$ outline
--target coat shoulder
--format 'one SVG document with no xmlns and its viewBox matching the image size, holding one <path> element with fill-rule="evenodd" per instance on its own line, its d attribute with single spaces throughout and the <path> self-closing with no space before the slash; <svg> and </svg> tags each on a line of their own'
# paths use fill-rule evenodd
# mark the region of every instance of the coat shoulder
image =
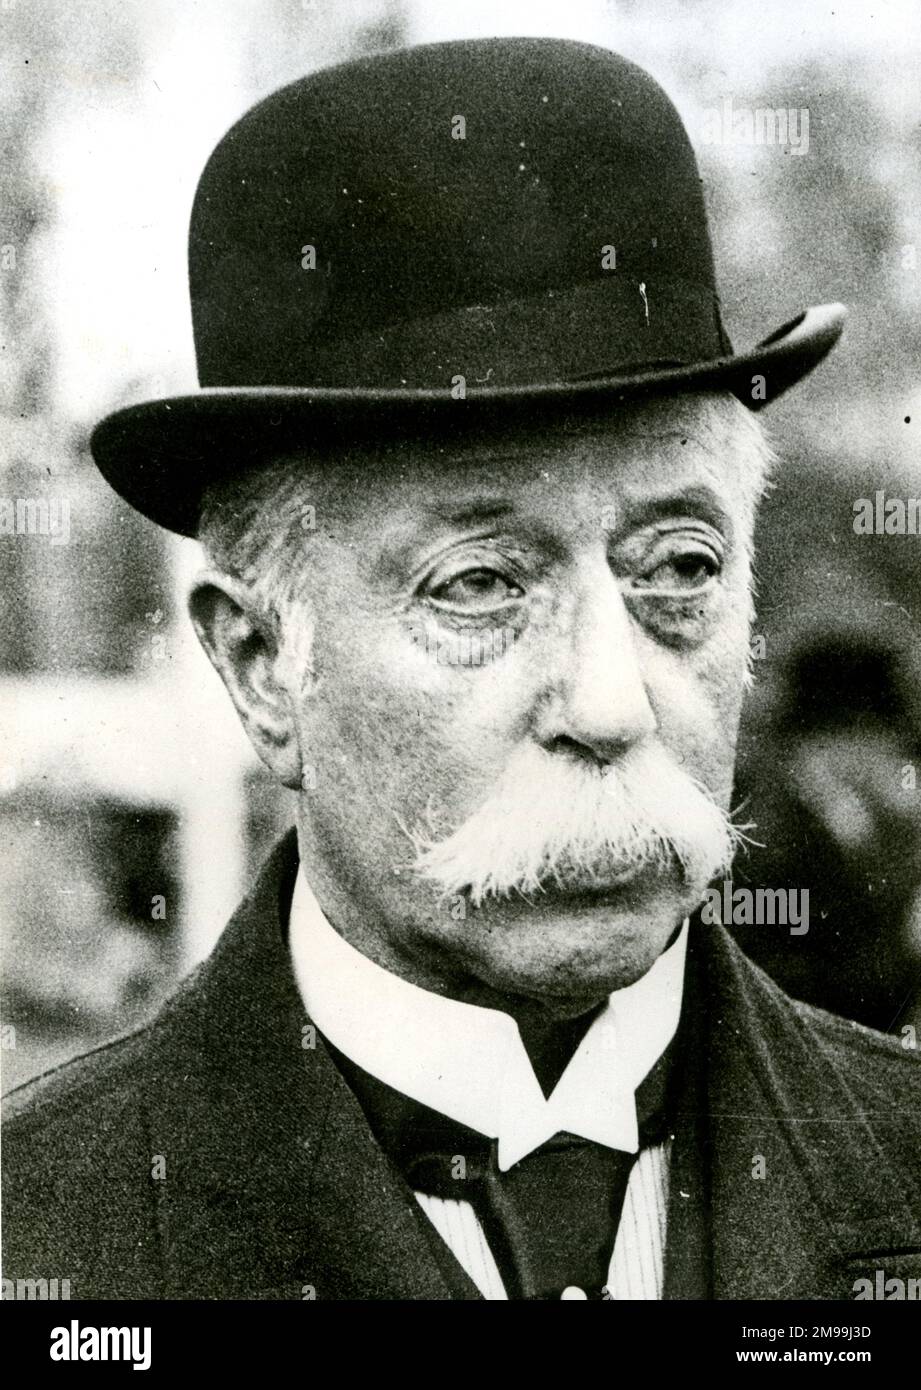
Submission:
<svg viewBox="0 0 921 1390">
<path fill-rule="evenodd" d="M 740 1027 L 746 1027 L 766 1085 L 771 1077 L 782 1082 L 787 1105 L 806 1114 L 827 1110 L 832 1103 L 867 1123 L 881 1142 L 892 1145 L 899 1159 L 916 1172 L 918 1153 L 921 1149 L 921 1052 L 913 1033 L 891 1036 L 791 997 L 726 935 L 713 942 L 721 967 L 722 991 L 731 980 L 730 991 L 744 1001 Z"/>
<path fill-rule="evenodd" d="M 68 1280 L 71 1298 L 115 1298 L 157 1297 L 158 1235 L 151 1148 L 146 1134 L 141 1077 L 153 1030 L 147 1027 L 34 1078 L 7 1096 L 3 1108 L 3 1234 L 4 1277 L 15 1280 Z"/>
<path fill-rule="evenodd" d="M 830 1053 L 845 1081 L 857 1092 L 875 1098 L 877 1105 L 883 1097 L 890 1103 L 904 1100 L 906 1108 L 910 1107 L 917 1122 L 921 1124 L 921 1047 L 911 1032 L 900 1037 L 882 1033 L 861 1024 L 798 1001 L 791 1001 L 801 1025 L 813 1034 L 818 1045 Z"/>
<path fill-rule="evenodd" d="M 2 1100 L 3 1142 L 15 1141 L 18 1136 L 47 1130 L 50 1135 L 67 1126 L 70 1133 L 79 1127 L 93 1133 L 100 1123 L 99 1110 L 115 1110 L 123 1099 L 127 1103 L 144 1092 L 148 1074 L 152 1082 L 165 1067 L 181 1062 L 182 1043 L 192 1034 L 187 1022 L 197 1014 L 208 964 L 207 960 L 190 973 L 147 1023 L 33 1077 L 8 1093 Z"/>
<path fill-rule="evenodd" d="M 2 1108 L 3 1277 L 13 1279 L 69 1279 L 71 1298 L 159 1298 L 162 1262 L 157 1142 L 150 1130 L 148 1103 L 162 1076 L 183 1063 L 173 1023 L 197 992 L 192 976 L 150 1023 L 29 1080 L 5 1096 Z"/>
<path fill-rule="evenodd" d="M 279 887 L 285 872 L 296 872 L 296 845 L 286 837 L 209 957 L 187 976 L 149 1024 L 32 1079 L 8 1095 L 3 1104 L 3 1230 L 4 1277 L 26 1280 L 69 1278 L 71 1299 L 170 1298 L 169 1253 L 190 1219 L 207 1220 L 201 1189 L 214 1177 L 189 1150 L 200 1140 L 214 1160 L 218 1142 L 211 1122 L 241 1127 L 240 1074 L 258 1055 L 276 993 L 284 994 L 286 956 L 277 932 Z M 237 1046 L 236 1061 L 227 1059 L 232 1046 Z"/>
<path fill-rule="evenodd" d="M 8 1162 L 14 1165 L 23 1151 L 44 1168 L 60 1163 L 70 1166 L 75 1149 L 85 1156 L 96 1153 L 105 1163 L 110 1126 L 116 1125 L 123 1142 L 143 1140 L 145 1101 L 157 1088 L 159 1078 L 183 1066 L 183 1050 L 194 1044 L 187 1020 L 196 1017 L 205 965 L 201 965 L 187 977 L 151 1020 L 142 1026 L 31 1078 L 2 1098 L 2 1122 L 5 1182 Z"/>
<path fill-rule="evenodd" d="M 107 1108 L 118 1102 L 119 1092 L 131 1090 L 135 1083 L 135 1075 L 150 1046 L 153 1025 L 149 1024 L 35 1076 L 4 1096 L 2 1107 L 4 1143 L 14 1142 L 18 1135 L 46 1128 L 53 1130 L 63 1123 L 95 1123 L 94 1108 L 101 1103 Z"/>
</svg>

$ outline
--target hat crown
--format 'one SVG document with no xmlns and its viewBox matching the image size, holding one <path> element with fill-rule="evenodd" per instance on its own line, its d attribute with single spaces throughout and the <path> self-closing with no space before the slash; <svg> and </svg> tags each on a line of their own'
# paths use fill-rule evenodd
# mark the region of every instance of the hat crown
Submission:
<svg viewBox="0 0 921 1390">
<path fill-rule="evenodd" d="M 472 387 L 586 379 L 630 367 L 678 364 L 715 357 L 730 350 L 719 319 L 710 242 L 696 161 L 676 108 L 649 74 L 617 55 L 591 45 L 549 39 L 494 39 L 430 45 L 353 61 L 294 82 L 255 106 L 220 142 L 200 179 L 190 230 L 190 281 L 196 349 L 201 385 L 445 389 L 461 374 Z"/>
</svg>

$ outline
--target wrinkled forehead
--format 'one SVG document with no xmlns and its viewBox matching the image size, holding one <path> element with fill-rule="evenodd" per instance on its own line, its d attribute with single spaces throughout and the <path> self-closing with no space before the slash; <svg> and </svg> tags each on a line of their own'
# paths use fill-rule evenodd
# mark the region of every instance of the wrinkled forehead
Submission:
<svg viewBox="0 0 921 1390">
<path fill-rule="evenodd" d="M 411 440 L 354 451 L 322 470 L 310 471 L 310 486 L 327 519 L 343 525 L 380 528 L 389 521 L 435 513 L 449 516 L 456 505 L 460 525 L 481 505 L 483 513 L 538 514 L 543 520 L 576 521 L 582 513 L 596 515 L 612 508 L 625 516 L 674 494 L 693 494 L 701 503 L 708 494 L 714 506 L 731 516 L 742 511 L 751 488 L 751 459 L 747 459 L 731 408 L 723 400 L 689 395 L 622 409 L 608 417 L 529 423 L 482 438 L 458 436 L 437 441 Z"/>
</svg>

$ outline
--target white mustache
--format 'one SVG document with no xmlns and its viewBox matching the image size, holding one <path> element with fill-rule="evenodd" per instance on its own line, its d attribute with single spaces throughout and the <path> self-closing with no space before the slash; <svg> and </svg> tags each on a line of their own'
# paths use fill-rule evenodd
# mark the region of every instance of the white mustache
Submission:
<svg viewBox="0 0 921 1390">
<path fill-rule="evenodd" d="M 685 772 L 662 746 L 650 745 L 629 751 L 619 763 L 596 768 L 528 744 L 516 751 L 488 797 L 472 815 L 444 838 L 438 838 L 438 817 L 430 811 L 425 824 L 409 834 L 416 850 L 414 871 L 437 888 L 442 897 L 466 895 L 474 906 L 517 893 L 528 896 L 554 885 L 562 889 L 608 887 L 646 868 L 662 872 L 678 864 L 686 881 L 700 888 L 728 871 L 742 834 L 706 789 Z"/>
</svg>

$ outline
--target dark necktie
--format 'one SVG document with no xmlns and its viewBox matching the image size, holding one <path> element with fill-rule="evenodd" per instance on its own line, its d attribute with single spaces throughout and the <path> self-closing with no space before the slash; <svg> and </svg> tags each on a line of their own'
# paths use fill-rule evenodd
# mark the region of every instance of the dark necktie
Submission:
<svg viewBox="0 0 921 1390">
<path fill-rule="evenodd" d="M 565 1288 L 579 1289 L 590 1299 L 601 1300 L 634 1156 L 569 1134 L 558 1134 L 504 1173 L 497 1168 L 497 1143 L 402 1094 L 363 1071 L 333 1047 L 329 1049 L 363 1107 L 376 1138 L 415 1191 L 472 1203 L 510 1299 L 559 1300 Z M 636 1091 L 641 1148 L 665 1138 L 671 1046 Z"/>
</svg>

